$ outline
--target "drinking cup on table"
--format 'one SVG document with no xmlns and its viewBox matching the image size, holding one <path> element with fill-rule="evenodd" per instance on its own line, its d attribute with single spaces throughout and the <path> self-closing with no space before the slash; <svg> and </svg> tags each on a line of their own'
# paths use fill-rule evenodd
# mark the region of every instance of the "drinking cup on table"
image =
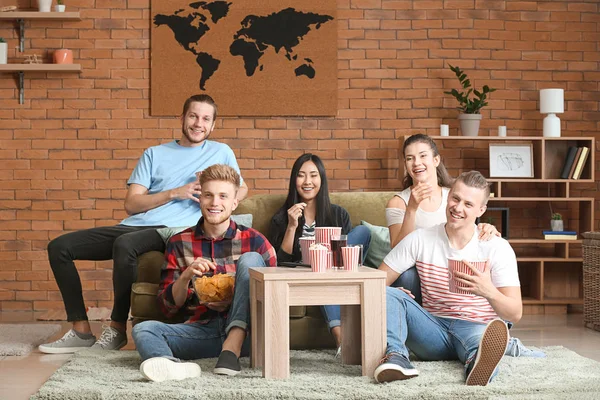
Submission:
<svg viewBox="0 0 600 400">
<path fill-rule="evenodd" d="M 343 261 L 343 269 L 347 271 L 357 271 L 359 264 L 359 259 L 361 251 L 361 248 L 357 246 L 347 246 L 341 248 L 342 257 Z"/>
<path fill-rule="evenodd" d="M 471 276 L 473 275 L 473 271 L 461 260 L 449 258 L 448 260 L 449 282 L 449 290 L 451 293 L 466 294 L 472 294 L 460 288 L 466 287 L 461 283 L 456 281 L 455 276 L 455 272 L 461 272 Z M 478 260 L 476 261 L 468 261 L 472 266 L 481 272 L 485 272 L 486 266 L 486 260 Z"/>
<path fill-rule="evenodd" d="M 310 255 L 309 250 L 311 245 L 315 243 L 315 237 L 307 236 L 299 238 L 300 247 L 301 247 L 302 258 L 302 262 L 305 264 L 310 264 Z"/>
<path fill-rule="evenodd" d="M 331 249 L 333 258 L 332 261 L 332 269 L 339 270 L 343 269 L 342 250 L 341 252 L 342 247 L 347 246 L 347 235 L 340 235 L 336 236 L 332 236 L 331 241 Z"/>
</svg>

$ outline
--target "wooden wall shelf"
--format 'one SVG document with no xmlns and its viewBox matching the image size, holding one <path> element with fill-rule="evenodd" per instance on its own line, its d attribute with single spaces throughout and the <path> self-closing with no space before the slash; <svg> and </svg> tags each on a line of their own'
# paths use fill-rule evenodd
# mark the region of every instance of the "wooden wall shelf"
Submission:
<svg viewBox="0 0 600 400">
<path fill-rule="evenodd" d="M 18 77 L 19 95 L 19 104 L 24 104 L 24 72 L 81 72 L 81 64 L 4 64 L 0 66 L 0 73 L 17 73 Z"/>
<path fill-rule="evenodd" d="M 19 29 L 19 51 L 24 53 L 25 43 L 25 20 L 45 20 L 68 21 L 79 21 L 81 18 L 79 11 L 69 12 L 41 12 L 30 10 L 31 11 L 0 12 L 0 20 L 14 20 L 18 21 Z M 81 64 L 6 64 L 0 66 L 0 73 L 12 72 L 18 74 L 19 96 L 19 104 L 24 104 L 24 74 L 26 71 L 37 72 L 81 72 Z"/>
<path fill-rule="evenodd" d="M 57 20 L 74 21 L 81 20 L 80 13 L 78 12 L 49 12 L 27 11 L 20 11 L 16 12 L 0 12 L 0 20 L 17 20 L 19 25 L 19 51 L 24 53 L 25 29 L 25 20 Z"/>
<path fill-rule="evenodd" d="M 81 20 L 80 12 L 49 12 L 27 11 L 17 11 L 13 12 L 0 12 L 0 20 L 10 20 L 27 19 L 50 20 Z"/>
<path fill-rule="evenodd" d="M 54 72 L 81 72 L 81 64 L 2 64 L 0 67 L 0 72 L 19 72 L 23 71 Z"/>
</svg>

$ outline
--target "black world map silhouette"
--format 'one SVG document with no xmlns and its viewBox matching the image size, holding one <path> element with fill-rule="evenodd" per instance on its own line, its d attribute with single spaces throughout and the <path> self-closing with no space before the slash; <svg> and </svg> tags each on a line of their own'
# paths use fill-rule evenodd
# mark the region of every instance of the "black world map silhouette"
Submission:
<svg viewBox="0 0 600 400">
<path fill-rule="evenodd" d="M 298 62 L 298 55 L 293 53 L 295 49 L 309 32 L 319 29 L 323 23 L 333 20 L 332 16 L 300 11 L 290 7 L 264 16 L 248 15 L 240 22 L 241 27 L 233 36 L 229 51 L 232 56 L 240 56 L 243 60 L 245 72 L 248 77 L 254 76 L 256 70 L 263 71 L 264 65 L 259 61 L 270 47 L 278 54 L 283 50 L 284 57 L 293 64 L 296 77 L 304 76 L 310 79 L 314 78 L 316 74 L 311 58 L 304 58 Z M 154 23 L 157 27 L 165 25 L 173 32 L 175 40 L 185 49 L 196 56 L 196 63 L 201 67 L 201 73 L 199 85 L 201 90 L 206 90 L 206 83 L 219 68 L 221 61 L 210 54 L 201 50 L 201 42 L 206 33 L 223 18 L 227 17 L 233 2 L 221 1 L 207 2 L 201 1 L 189 3 L 190 10 L 180 9 L 169 15 L 158 14 L 154 16 Z"/>
</svg>

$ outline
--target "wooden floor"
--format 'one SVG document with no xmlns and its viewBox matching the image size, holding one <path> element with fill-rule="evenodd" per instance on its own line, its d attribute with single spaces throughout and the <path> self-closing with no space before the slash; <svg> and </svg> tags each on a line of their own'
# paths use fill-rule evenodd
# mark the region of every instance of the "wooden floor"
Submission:
<svg viewBox="0 0 600 400">
<path fill-rule="evenodd" d="M 600 361 L 600 332 L 584 328 L 581 314 L 571 314 L 567 315 L 525 315 L 522 321 L 511 330 L 512 335 L 519 338 L 528 346 L 545 346 L 562 345 L 586 357 Z M 24 357 L 8 356 L 0 356 L 0 399 L 21 400 L 28 399 L 30 395 L 34 394 L 50 375 L 68 360 L 71 355 L 50 355 L 39 353 L 37 350 Z M 23 322 L 23 323 L 34 322 L 33 316 L 28 314 L 4 312 L 0 314 L 0 323 Z M 92 322 L 92 328 L 98 337 L 101 330 L 101 322 Z M 54 339 L 60 338 L 69 329 L 70 324 L 62 323 L 63 329 Z M 129 336 L 129 342 L 125 349 L 134 349 L 133 342 Z"/>
</svg>

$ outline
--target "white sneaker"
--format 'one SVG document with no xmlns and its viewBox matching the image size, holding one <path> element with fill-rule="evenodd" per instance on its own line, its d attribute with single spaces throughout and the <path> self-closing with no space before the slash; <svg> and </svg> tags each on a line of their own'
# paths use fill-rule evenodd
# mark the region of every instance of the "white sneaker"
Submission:
<svg viewBox="0 0 600 400">
<path fill-rule="evenodd" d="M 201 373 L 201 369 L 199 365 L 189 362 L 176 362 L 164 357 L 154 357 L 144 361 L 140 366 L 140 373 L 147 379 L 156 382 L 162 382 L 168 380 L 182 380 L 188 378 L 200 377 Z"/>
<path fill-rule="evenodd" d="M 50 354 L 56 354 L 73 353 L 79 350 L 91 347 L 96 342 L 96 337 L 92 335 L 92 337 L 87 339 L 83 339 L 78 336 L 72 328 L 60 339 L 54 342 L 40 345 L 38 348 L 40 352 Z"/>
</svg>

